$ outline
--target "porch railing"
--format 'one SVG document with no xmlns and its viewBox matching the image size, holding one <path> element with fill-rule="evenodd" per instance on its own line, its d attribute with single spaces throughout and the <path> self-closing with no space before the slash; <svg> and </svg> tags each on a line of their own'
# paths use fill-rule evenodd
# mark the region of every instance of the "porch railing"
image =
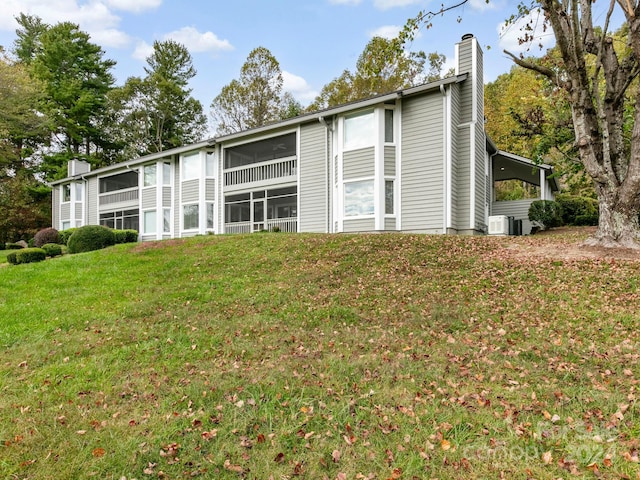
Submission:
<svg viewBox="0 0 640 480">
<path fill-rule="evenodd" d="M 117 191 L 113 193 L 101 194 L 99 197 L 99 205 L 106 205 L 115 203 L 135 201 L 139 199 L 139 193 L 138 188 L 128 189 L 130 190 Z"/>
<path fill-rule="evenodd" d="M 255 232 L 265 230 L 272 231 L 275 229 L 282 232 L 293 233 L 297 232 L 297 218 L 282 218 L 278 219 L 272 219 L 262 222 L 241 222 L 225 223 L 225 233 L 232 234 L 238 234 Z"/>
<path fill-rule="evenodd" d="M 225 186 L 229 186 L 275 179 L 278 179 L 297 175 L 297 159 L 295 157 L 282 160 L 278 160 L 264 163 L 259 165 L 246 167 L 239 167 L 234 169 L 226 170 L 224 174 L 224 178 Z"/>
</svg>

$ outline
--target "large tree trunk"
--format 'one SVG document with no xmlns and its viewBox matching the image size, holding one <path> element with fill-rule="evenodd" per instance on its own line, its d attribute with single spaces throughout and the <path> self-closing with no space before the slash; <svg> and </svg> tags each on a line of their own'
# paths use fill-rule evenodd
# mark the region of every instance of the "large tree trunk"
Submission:
<svg viewBox="0 0 640 480">
<path fill-rule="evenodd" d="M 614 190 L 596 184 L 599 202 L 599 221 L 598 228 L 593 236 L 584 241 L 586 246 L 598 246 L 610 248 L 625 248 L 640 249 L 640 229 L 637 204 L 636 198 L 622 198 L 619 188 Z"/>
</svg>

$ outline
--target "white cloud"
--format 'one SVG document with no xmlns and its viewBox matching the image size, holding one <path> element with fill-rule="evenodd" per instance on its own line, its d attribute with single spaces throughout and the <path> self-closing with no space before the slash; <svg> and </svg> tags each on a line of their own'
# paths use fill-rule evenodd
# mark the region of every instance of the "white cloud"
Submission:
<svg viewBox="0 0 640 480">
<path fill-rule="evenodd" d="M 403 7 L 422 3 L 422 0 L 374 0 L 374 6 L 378 9 L 383 10 L 387 10 L 392 8 Z"/>
<path fill-rule="evenodd" d="M 38 16 L 46 23 L 52 25 L 61 22 L 68 21 L 79 25 L 81 29 L 89 34 L 93 42 L 105 47 L 122 47 L 131 42 L 127 34 L 118 29 L 121 19 L 111 11 L 107 5 L 101 1 L 83 2 L 79 0 L 3 0 L 3 13 L 0 17 L 0 29 L 9 31 L 18 29 L 18 25 L 14 18 L 21 13 Z"/>
<path fill-rule="evenodd" d="M 227 39 L 221 40 L 214 33 L 209 31 L 201 33 L 196 29 L 192 27 L 184 27 L 180 29 L 164 35 L 164 39 L 171 39 L 185 45 L 190 52 L 214 52 L 234 50 L 234 48 Z"/>
<path fill-rule="evenodd" d="M 291 93 L 296 99 L 302 103 L 306 103 L 312 101 L 319 94 L 309 85 L 305 79 L 301 77 L 286 71 L 282 71 L 283 81 L 283 90 Z"/>
<path fill-rule="evenodd" d="M 528 16 L 521 18 L 513 24 L 505 25 L 505 22 L 499 23 L 496 28 L 500 38 L 499 43 L 501 49 L 506 50 L 516 55 L 522 53 L 526 55 L 530 50 L 533 56 L 539 51 L 539 45 L 542 45 L 543 49 L 551 48 L 555 43 L 555 38 L 550 28 L 545 32 L 543 29 L 544 17 L 540 10 L 534 9 Z M 529 42 L 521 43 L 521 40 L 525 33 L 524 27 L 529 24 L 533 27 L 533 40 Z"/>
<path fill-rule="evenodd" d="M 148 10 L 154 9 L 158 7 L 162 4 L 162 0 L 105 0 L 107 5 L 115 9 L 129 12 L 138 13 Z"/>
<path fill-rule="evenodd" d="M 143 41 L 139 41 L 136 46 L 132 55 L 133 58 L 144 61 L 151 55 L 154 53 L 153 46 Z"/>
<path fill-rule="evenodd" d="M 402 29 L 403 27 L 395 25 L 385 25 L 387 26 L 382 26 L 376 29 L 369 32 L 369 35 L 371 38 L 376 37 L 381 37 L 387 39 L 392 39 L 396 37 Z"/>
</svg>

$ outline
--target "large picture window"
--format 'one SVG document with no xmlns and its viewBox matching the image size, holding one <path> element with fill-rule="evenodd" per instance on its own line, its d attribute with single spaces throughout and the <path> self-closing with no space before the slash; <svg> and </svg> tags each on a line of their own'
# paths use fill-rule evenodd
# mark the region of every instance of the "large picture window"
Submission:
<svg viewBox="0 0 640 480">
<path fill-rule="evenodd" d="M 345 216 L 365 216 L 374 214 L 374 184 L 373 180 L 364 180 L 366 181 L 348 182 L 344 184 L 344 212 Z"/>
<path fill-rule="evenodd" d="M 157 229 L 157 217 L 155 209 L 150 211 L 145 211 L 143 217 L 144 221 L 143 226 L 145 234 L 152 234 L 156 233 Z"/>
<path fill-rule="evenodd" d="M 119 210 L 100 214 L 100 225 L 101 225 L 116 229 L 130 229 L 138 231 L 139 229 L 139 214 L 137 209 L 130 209 L 128 210 Z"/>
<path fill-rule="evenodd" d="M 138 187 L 138 175 L 136 171 L 131 170 L 129 171 L 115 175 L 101 178 L 99 182 L 100 188 L 99 187 L 100 193 L 105 193 L 120 190 L 131 188 Z"/>
<path fill-rule="evenodd" d="M 201 164 L 200 157 L 199 153 L 182 157 L 182 180 L 186 180 L 195 179 L 200 177 L 201 169 Z"/>
<path fill-rule="evenodd" d="M 344 122 L 344 141 L 343 145 L 345 151 L 367 147 L 374 145 L 376 138 L 376 134 L 374 118 L 374 114 L 372 110 L 370 111 L 362 112 L 354 115 L 345 117 Z"/>
<path fill-rule="evenodd" d="M 155 186 L 157 182 L 157 168 L 155 164 L 150 165 L 143 166 L 143 186 L 147 187 L 150 186 Z"/>
<path fill-rule="evenodd" d="M 199 206 L 200 205 L 196 204 L 183 205 L 183 230 L 197 230 L 199 227 Z"/>
</svg>

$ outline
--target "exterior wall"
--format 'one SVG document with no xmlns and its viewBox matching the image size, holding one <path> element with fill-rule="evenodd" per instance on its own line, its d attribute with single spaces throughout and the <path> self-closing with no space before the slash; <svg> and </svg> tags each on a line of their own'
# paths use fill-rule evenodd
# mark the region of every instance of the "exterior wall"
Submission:
<svg viewBox="0 0 640 480">
<path fill-rule="evenodd" d="M 448 209 L 449 219 L 447 227 L 456 230 L 459 228 L 458 217 L 459 219 L 458 205 L 464 201 L 465 192 L 468 199 L 468 182 L 463 182 L 460 163 L 459 159 L 462 155 L 460 151 L 464 146 L 458 126 L 460 123 L 460 90 L 457 85 L 453 85 L 449 92 L 450 98 L 448 113 L 450 117 L 449 126 L 449 168 L 449 202 Z M 466 183 L 466 191 L 464 187 Z"/>
<path fill-rule="evenodd" d="M 401 130 L 402 134 L 401 143 L 401 222 L 403 231 L 430 233 L 442 233 L 444 217 L 444 121 L 442 104 L 444 97 L 438 90 L 437 92 L 415 98 L 405 98 L 402 103 Z"/>
<path fill-rule="evenodd" d="M 343 230 L 345 233 L 366 232 L 375 231 L 375 220 L 372 218 L 360 219 L 344 220 L 343 226 Z"/>
<path fill-rule="evenodd" d="M 375 147 L 369 147 L 361 149 L 345 152 L 343 155 L 343 179 L 347 180 L 373 176 L 375 172 Z"/>
<path fill-rule="evenodd" d="M 95 225 L 99 224 L 98 205 L 98 178 L 94 176 L 89 178 L 85 186 L 87 191 L 86 195 L 87 199 L 87 208 L 86 217 L 88 225 Z"/>
<path fill-rule="evenodd" d="M 491 215 L 500 215 L 511 216 L 518 220 L 522 220 L 522 235 L 531 234 L 531 223 L 528 219 L 528 211 L 531 203 L 537 199 L 524 199 L 526 200 L 504 201 L 496 201 L 491 204 Z"/>
<path fill-rule="evenodd" d="M 52 227 L 57 229 L 61 229 L 60 203 L 61 197 L 61 185 L 57 185 L 52 188 Z"/>
<path fill-rule="evenodd" d="M 330 147 L 328 143 L 328 133 L 326 128 L 320 122 L 302 126 L 300 130 L 299 151 L 299 183 L 298 194 L 299 210 L 298 215 L 300 232 L 311 232 L 326 233 L 328 229 L 329 216 L 328 207 L 328 196 L 330 191 L 328 166 Z"/>
<path fill-rule="evenodd" d="M 395 146 L 384 146 L 384 175 L 388 177 L 396 177 L 396 150 Z"/>
</svg>

